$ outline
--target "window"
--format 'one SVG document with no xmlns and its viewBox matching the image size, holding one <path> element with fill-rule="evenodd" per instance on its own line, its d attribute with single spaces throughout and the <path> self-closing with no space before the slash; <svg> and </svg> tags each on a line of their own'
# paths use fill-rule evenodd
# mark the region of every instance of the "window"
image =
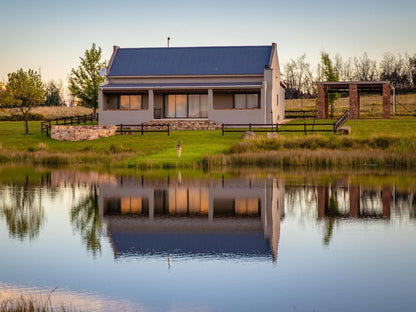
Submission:
<svg viewBox="0 0 416 312">
<path fill-rule="evenodd" d="M 207 94 L 177 94 L 175 95 L 165 95 L 164 114 L 164 118 L 205 118 L 208 116 L 207 109 Z"/>
<path fill-rule="evenodd" d="M 121 95 L 120 98 L 120 109 L 133 110 L 143 109 L 142 108 L 142 96 L 140 95 Z"/>
<path fill-rule="evenodd" d="M 234 108 L 237 109 L 248 109 L 259 108 L 259 98 L 258 94 L 234 94 Z"/>
<path fill-rule="evenodd" d="M 135 110 L 148 109 L 147 101 L 143 104 L 143 95 L 139 94 L 131 95 L 107 94 L 105 95 L 107 99 L 104 103 L 104 110 Z"/>
</svg>

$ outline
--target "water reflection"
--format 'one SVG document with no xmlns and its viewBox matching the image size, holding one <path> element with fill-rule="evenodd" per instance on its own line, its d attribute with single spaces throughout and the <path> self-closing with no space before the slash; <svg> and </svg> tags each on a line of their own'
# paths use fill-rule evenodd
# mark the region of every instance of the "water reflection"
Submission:
<svg viewBox="0 0 416 312">
<path fill-rule="evenodd" d="M 71 208 L 70 213 L 70 219 L 74 229 L 80 233 L 82 240 L 86 246 L 87 250 L 91 251 L 94 256 L 101 252 L 101 242 L 100 237 L 101 235 L 99 218 L 98 195 L 97 185 L 93 184 L 95 185 L 90 185 L 88 194 L 81 199 L 76 205 Z"/>
<path fill-rule="evenodd" d="M 284 214 L 284 183 L 274 179 L 266 180 L 235 179 L 225 180 L 191 181 L 167 178 L 155 180 L 143 178 L 139 180 L 124 178 L 120 178 L 116 184 L 100 183 L 99 207 L 102 220 L 106 225 L 107 233 L 111 240 L 115 257 L 122 257 L 144 255 L 168 255 L 211 257 L 267 257 L 271 255 L 276 261 L 280 229 L 280 221 Z"/>
<path fill-rule="evenodd" d="M 23 185 L 7 185 L 2 187 L 1 192 L 2 203 L 0 209 L 0 216 L 6 220 L 10 236 L 21 241 L 27 238 L 31 240 L 35 238 L 39 235 L 41 227 L 45 224 L 46 218 L 42 204 L 42 191 L 40 188 L 36 188 L 29 183 L 29 178 L 27 175 Z"/>
</svg>

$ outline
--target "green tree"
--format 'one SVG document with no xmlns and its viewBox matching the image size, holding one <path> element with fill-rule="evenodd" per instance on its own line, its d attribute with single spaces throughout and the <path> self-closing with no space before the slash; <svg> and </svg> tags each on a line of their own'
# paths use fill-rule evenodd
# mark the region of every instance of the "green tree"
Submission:
<svg viewBox="0 0 416 312">
<path fill-rule="evenodd" d="M 50 81 L 46 86 L 45 102 L 44 103 L 45 106 L 59 106 L 63 104 L 61 93 L 61 85 L 60 85 L 53 81 Z"/>
<path fill-rule="evenodd" d="M 106 67 L 106 61 L 100 62 L 102 50 L 99 46 L 97 50 L 95 43 L 93 43 L 91 49 L 84 52 L 84 56 L 80 58 L 80 64 L 77 69 L 72 69 L 70 78 L 69 79 L 69 90 L 72 95 L 80 100 L 82 106 L 93 108 L 95 114 L 98 105 L 98 84 L 105 81 L 105 77 L 100 77 L 100 72 L 101 68 Z"/>
<path fill-rule="evenodd" d="M 324 80 L 328 82 L 334 82 L 339 81 L 339 77 L 338 73 L 335 72 L 334 67 L 328 53 L 324 52 L 321 52 L 321 68 Z M 329 101 L 331 108 L 331 118 L 333 118 L 333 105 L 336 100 L 340 97 L 339 93 L 330 93 L 329 96 Z"/>
<path fill-rule="evenodd" d="M 5 87 L 5 91 L 1 95 L 2 99 L 1 99 L 4 104 L 9 107 L 14 107 L 19 109 L 25 122 L 25 133 L 29 134 L 28 123 L 29 113 L 33 106 L 37 106 L 45 102 L 44 101 L 45 89 L 40 76 L 37 72 L 30 69 L 26 72 L 21 69 L 16 72 L 8 74 L 8 81 Z"/>
</svg>

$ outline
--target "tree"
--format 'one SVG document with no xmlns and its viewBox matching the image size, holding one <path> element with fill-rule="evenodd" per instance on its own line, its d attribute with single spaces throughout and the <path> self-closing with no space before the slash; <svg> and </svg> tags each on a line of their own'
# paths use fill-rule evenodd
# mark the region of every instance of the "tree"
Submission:
<svg viewBox="0 0 416 312">
<path fill-rule="evenodd" d="M 335 72 L 334 67 L 328 53 L 325 52 L 321 52 L 321 68 L 323 77 L 326 81 L 331 82 L 339 81 L 339 74 Z M 337 93 L 330 93 L 329 96 L 329 102 L 331 106 L 331 119 L 333 116 L 333 103 L 338 99 L 340 95 Z"/>
<path fill-rule="evenodd" d="M 19 109 L 25 122 L 25 133 L 29 134 L 28 123 L 29 113 L 33 106 L 37 106 L 43 103 L 45 93 L 44 86 L 38 73 L 30 69 L 26 72 L 21 69 L 14 73 L 9 73 L 5 91 L 1 95 L 3 103 L 9 107 L 14 107 Z"/>
<path fill-rule="evenodd" d="M 400 55 L 396 56 L 390 53 L 385 53 L 383 59 L 379 64 L 380 69 L 379 72 L 380 80 L 385 80 L 390 81 L 393 86 L 397 89 L 407 89 L 411 87 L 411 79 L 410 74 L 408 70 L 409 66 L 408 63 L 409 59 L 408 57 L 404 58 Z"/>
<path fill-rule="evenodd" d="M 58 85 L 55 81 L 51 81 L 47 84 L 46 89 L 45 100 L 44 105 L 47 106 L 59 106 L 63 103 L 61 94 L 61 90 L 62 84 Z"/>
<path fill-rule="evenodd" d="M 76 70 L 74 69 L 71 70 L 71 75 L 69 79 L 69 90 L 72 95 L 80 100 L 82 106 L 93 108 L 95 114 L 98 105 L 98 84 L 105 81 L 105 77 L 100 77 L 100 72 L 101 68 L 106 67 L 106 61 L 100 62 L 102 52 L 101 47 L 96 48 L 95 42 L 93 43 L 91 49 L 84 52 L 84 56 L 80 58 L 80 64 Z"/>
<path fill-rule="evenodd" d="M 302 98 L 303 95 L 309 95 L 313 94 L 315 89 L 314 86 L 313 72 L 309 63 L 306 62 L 306 55 L 304 54 L 295 60 L 291 59 L 291 61 L 284 66 L 284 77 L 288 87 L 286 91 L 289 98 Z"/>
<path fill-rule="evenodd" d="M 358 81 L 373 81 L 376 79 L 377 75 L 376 66 L 376 62 L 369 59 L 367 54 L 365 51 L 363 55 L 361 58 L 354 57 L 354 63 L 355 69 L 354 78 Z"/>
</svg>

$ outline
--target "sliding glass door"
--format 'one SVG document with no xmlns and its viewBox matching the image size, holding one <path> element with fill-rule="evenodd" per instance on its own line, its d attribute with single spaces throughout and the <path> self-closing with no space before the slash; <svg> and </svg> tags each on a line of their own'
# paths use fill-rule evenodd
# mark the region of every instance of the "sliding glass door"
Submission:
<svg viewBox="0 0 416 312">
<path fill-rule="evenodd" d="M 208 117 L 207 110 L 207 94 L 176 94 L 174 95 L 165 95 L 164 110 L 164 118 L 204 118 Z"/>
</svg>

